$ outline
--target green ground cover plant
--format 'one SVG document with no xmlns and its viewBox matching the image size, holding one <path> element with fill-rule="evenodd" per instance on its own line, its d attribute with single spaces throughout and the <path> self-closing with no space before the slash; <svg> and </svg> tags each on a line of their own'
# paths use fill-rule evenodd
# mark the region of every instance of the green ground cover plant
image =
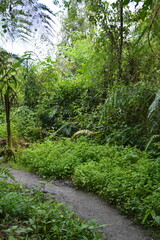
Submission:
<svg viewBox="0 0 160 240">
<path fill-rule="evenodd" d="M 79 140 L 77 143 L 68 139 L 58 141 L 52 141 L 48 140 L 43 143 L 39 143 L 33 144 L 31 148 L 29 148 L 22 152 L 17 154 L 17 159 L 18 163 L 23 164 L 32 171 L 38 174 L 42 177 L 61 178 L 65 178 L 70 177 L 73 175 L 75 167 L 86 162 L 93 160 L 98 162 L 103 154 L 103 147 L 96 145 L 93 143 L 87 143 L 84 141 Z"/>
<path fill-rule="evenodd" d="M 10 184 L 6 182 L 7 177 L 12 177 L 7 169 L 0 168 L 0 240 L 7 240 L 5 239 L 13 240 L 24 239 L 29 240 L 33 239 L 38 240 L 38 239 L 53 240 L 72 240 L 77 239 L 82 240 L 103 240 L 103 237 L 97 232 L 92 230 L 100 227 L 95 221 L 91 221 L 87 223 L 77 217 L 75 213 L 69 210 L 64 204 L 53 201 L 49 196 L 45 196 L 42 192 L 34 189 L 30 190 L 24 189 L 16 184 Z"/>
<path fill-rule="evenodd" d="M 143 224 L 159 228 L 160 220 L 160 208 L 159 204 L 160 190 L 160 120 L 160 60 L 159 42 L 160 34 L 160 5 L 159 1 L 144 0 L 146 1 L 133 0 L 136 6 L 134 10 L 129 10 L 128 5 L 132 0 L 116 1 L 112 4 L 105 1 L 84 1 L 80 0 L 74 1 L 55 0 L 53 4 L 63 5 L 60 17 L 62 25 L 60 33 L 61 39 L 57 47 L 48 39 L 52 34 L 52 13 L 48 7 L 35 1 L 14 1 L 4 0 L 0 10 L 2 22 L 1 34 L 2 38 L 0 56 L 0 159 L 4 158 L 8 161 L 10 154 L 14 155 L 14 151 L 18 151 L 16 155 L 17 165 L 22 165 L 32 171 L 45 178 L 71 178 L 77 188 L 81 188 L 87 191 L 92 191 L 118 206 L 121 210 Z M 27 45 L 35 45 L 37 54 L 27 52 L 22 58 L 15 54 L 8 53 L 9 49 L 4 43 L 6 38 L 13 44 L 19 44 L 20 40 L 27 40 Z M 79 140 L 75 142 L 61 139 L 65 137 L 72 137 L 76 132 L 84 129 L 99 133 L 93 137 L 97 143 Z M 37 31 L 33 18 L 38 19 L 44 36 L 36 43 L 34 38 Z M 28 149 L 21 151 L 17 148 L 24 148 L 35 141 L 45 141 L 41 143 L 34 144 Z M 41 51 L 45 53 L 44 49 L 48 49 L 46 58 L 41 61 Z M 32 13 L 30 17 L 26 14 L 29 8 Z M 58 142 L 46 141 L 45 138 L 59 141 Z M 149 155 L 136 149 L 148 151 Z"/>
<path fill-rule="evenodd" d="M 115 205 L 124 213 L 134 218 L 135 221 L 158 230 L 159 226 L 159 221 L 157 217 L 160 216 L 160 207 L 159 203 L 160 193 L 160 159 L 150 159 L 146 152 L 143 152 L 135 148 L 130 147 L 103 145 L 99 145 L 91 141 L 87 141 L 83 139 L 72 141 L 68 139 L 65 139 L 58 142 L 46 140 L 46 142 L 34 144 L 31 148 L 25 150 L 17 155 L 17 163 L 26 166 L 27 168 L 43 177 L 58 178 L 71 178 L 75 186 L 76 187 L 88 191 L 94 192 Z"/>
</svg>

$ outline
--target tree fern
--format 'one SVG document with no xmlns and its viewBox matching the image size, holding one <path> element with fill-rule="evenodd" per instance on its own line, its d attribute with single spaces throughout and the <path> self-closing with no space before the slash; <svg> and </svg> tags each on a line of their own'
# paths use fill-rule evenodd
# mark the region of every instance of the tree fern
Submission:
<svg viewBox="0 0 160 240">
<path fill-rule="evenodd" d="M 53 13 L 46 5 L 38 3 L 38 1 L 36 0 L 0 0 L 0 8 L 1 20 L 3 31 L 14 39 L 15 38 L 20 38 L 24 40 L 30 40 L 30 39 L 37 31 L 40 35 L 44 35 L 48 36 L 48 40 L 50 40 L 50 37 L 54 35 L 53 26 L 54 21 L 53 20 Z"/>
</svg>

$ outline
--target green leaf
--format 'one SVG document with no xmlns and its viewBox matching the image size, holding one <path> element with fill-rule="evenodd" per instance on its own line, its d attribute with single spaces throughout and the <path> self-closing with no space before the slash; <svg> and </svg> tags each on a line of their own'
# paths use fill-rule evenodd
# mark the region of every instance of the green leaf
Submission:
<svg viewBox="0 0 160 240">
<path fill-rule="evenodd" d="M 124 0 L 123 3 L 123 5 L 128 5 L 130 2 L 130 0 Z"/>
</svg>

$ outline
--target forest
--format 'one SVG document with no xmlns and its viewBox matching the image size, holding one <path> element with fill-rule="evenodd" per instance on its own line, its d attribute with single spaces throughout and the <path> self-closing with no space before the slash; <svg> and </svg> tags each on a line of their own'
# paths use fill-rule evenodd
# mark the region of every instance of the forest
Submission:
<svg viewBox="0 0 160 240">
<path fill-rule="evenodd" d="M 120 212 L 133 220 L 137 224 L 150 231 L 156 238 L 160 240 L 160 2 L 156 0 L 117 0 L 113 2 L 102 0 L 80 0 L 52 1 L 57 7 L 61 5 L 59 16 L 61 24 L 60 38 L 55 49 L 52 42 L 56 25 L 53 19 L 54 13 L 50 8 L 36 0 L 1 0 L 0 9 L 1 26 L 0 61 L 0 205 L 0 239 L 5 240 L 28 239 L 98 240 L 105 239 L 98 231 L 92 231 L 96 226 L 91 222 L 87 223 L 66 208 L 63 204 L 50 200 L 40 191 L 33 193 L 16 183 L 8 168 L 23 169 L 32 172 L 45 179 L 59 179 L 71 181 L 75 188 L 94 193 L 111 205 L 115 206 Z M 3 47 L 6 40 L 27 42 L 28 44 L 33 41 L 35 33 L 39 34 L 41 41 L 51 47 L 43 60 L 32 51 L 27 51 L 21 55 L 9 51 Z M 7 181 L 11 178 L 13 183 Z"/>
</svg>

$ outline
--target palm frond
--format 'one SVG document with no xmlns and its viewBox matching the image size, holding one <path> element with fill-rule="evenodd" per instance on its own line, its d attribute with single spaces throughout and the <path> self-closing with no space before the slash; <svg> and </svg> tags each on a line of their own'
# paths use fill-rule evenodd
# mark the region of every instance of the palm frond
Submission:
<svg viewBox="0 0 160 240">
<path fill-rule="evenodd" d="M 158 138 L 160 138 L 160 135 L 155 135 L 151 136 L 151 137 L 147 143 L 145 149 L 145 151 L 147 151 L 151 144 L 151 142 L 152 144 L 154 140 Z"/>
<path fill-rule="evenodd" d="M 156 110 L 158 110 L 160 102 L 160 90 L 159 90 L 156 95 L 154 100 L 150 106 L 149 109 L 148 118 L 152 118 L 151 117 Z"/>
</svg>

